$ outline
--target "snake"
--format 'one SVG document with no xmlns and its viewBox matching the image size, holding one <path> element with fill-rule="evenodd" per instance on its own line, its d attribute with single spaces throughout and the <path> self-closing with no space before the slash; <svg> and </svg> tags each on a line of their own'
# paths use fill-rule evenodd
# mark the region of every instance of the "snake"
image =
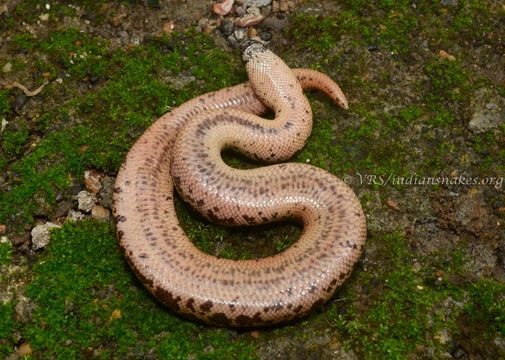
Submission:
<svg viewBox="0 0 505 360">
<path fill-rule="evenodd" d="M 358 198 L 350 187 L 333 174 L 307 163 L 283 163 L 305 145 L 312 129 L 312 111 L 303 89 L 319 89 L 342 108 L 347 109 L 348 103 L 340 87 L 325 74 L 311 69 L 291 69 L 275 54 L 260 42 L 249 40 L 242 45 L 242 57 L 250 81 L 201 95 L 186 102 L 157 119 L 138 139 L 128 153 L 118 172 L 113 192 L 116 232 L 120 246 L 130 267 L 151 294 L 170 309 L 186 318 L 211 325 L 230 327 L 261 327 L 286 322 L 305 315 L 324 304 L 350 275 L 363 250 L 366 237 L 366 218 Z M 199 250 L 185 234 L 178 220 L 174 203 L 174 187 L 184 200 L 211 221 L 232 226 L 240 226 L 291 220 L 303 226 L 299 239 L 284 251 L 268 257 L 242 260 L 219 258 Z M 220 152 L 229 147 L 252 158 L 265 161 L 268 165 L 250 169 L 233 168 L 225 163 Z M 276 114 L 274 119 L 261 118 L 269 108 Z"/>
</svg>

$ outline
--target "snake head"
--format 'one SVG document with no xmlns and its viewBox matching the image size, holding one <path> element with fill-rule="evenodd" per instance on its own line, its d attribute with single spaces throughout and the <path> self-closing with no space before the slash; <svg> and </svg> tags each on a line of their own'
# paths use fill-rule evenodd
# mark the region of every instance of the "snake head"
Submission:
<svg viewBox="0 0 505 360">
<path fill-rule="evenodd" d="M 246 40 L 241 44 L 242 56 L 243 61 L 247 64 L 248 61 L 252 59 L 257 54 L 263 52 L 265 52 L 267 49 L 264 44 L 258 41 L 254 40 Z"/>
</svg>

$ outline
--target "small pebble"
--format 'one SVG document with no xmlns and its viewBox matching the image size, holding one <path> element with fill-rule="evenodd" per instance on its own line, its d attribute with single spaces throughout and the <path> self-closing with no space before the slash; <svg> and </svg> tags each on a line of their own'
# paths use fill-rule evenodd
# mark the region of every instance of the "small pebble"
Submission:
<svg viewBox="0 0 505 360">
<path fill-rule="evenodd" d="M 233 23 L 229 20 L 225 19 L 227 20 L 222 21 L 220 26 L 219 29 L 224 36 L 229 36 L 233 33 L 234 29 L 234 27 Z"/>
<path fill-rule="evenodd" d="M 279 12 L 279 2 L 277 1 L 273 1 L 272 4 L 272 12 L 275 13 Z"/>
<path fill-rule="evenodd" d="M 271 4 L 272 2 L 272 0 L 243 0 L 243 5 L 246 7 L 256 7 L 258 8 L 266 6 Z"/>
<path fill-rule="evenodd" d="M 439 57 L 442 59 L 446 59 L 450 61 L 454 61 L 457 59 L 454 56 L 443 50 L 440 50 L 439 53 Z"/>
<path fill-rule="evenodd" d="M 0 126 L 0 134 L 1 134 L 9 123 L 5 118 L 2 118 Z"/>
<path fill-rule="evenodd" d="M 239 47 L 242 43 L 244 41 L 247 39 L 247 32 L 243 29 L 238 29 L 233 32 L 233 34 L 228 37 L 228 41 L 229 41 L 231 46 L 234 47 Z"/>
<path fill-rule="evenodd" d="M 253 27 L 249 27 L 247 31 L 248 36 L 250 39 L 254 38 L 258 36 L 257 30 Z"/>
<path fill-rule="evenodd" d="M 248 14 L 238 19 L 234 24 L 240 27 L 245 27 L 254 26 L 260 23 L 264 18 L 262 15 L 254 15 Z"/>
<path fill-rule="evenodd" d="M 212 32 L 217 26 L 217 21 L 215 20 L 211 20 L 207 18 L 203 18 L 198 21 L 198 28 L 203 32 L 208 34 Z"/>
<path fill-rule="evenodd" d="M 283 1 L 281 0 L 279 4 L 279 11 L 281 12 L 285 12 L 289 11 L 289 5 L 287 1 Z"/>
<path fill-rule="evenodd" d="M 117 309 L 116 309 L 112 312 L 111 317 L 111 319 L 118 320 L 116 319 L 121 319 L 122 317 L 122 315 L 121 310 Z"/>
<path fill-rule="evenodd" d="M 102 188 L 99 194 L 100 204 L 110 209 L 112 208 L 113 204 L 113 197 L 115 178 L 109 176 L 105 176 L 102 181 Z"/>
<path fill-rule="evenodd" d="M 367 48 L 368 51 L 371 52 L 379 50 L 379 47 L 376 45 L 369 45 Z"/>
<path fill-rule="evenodd" d="M 215 3 L 213 6 L 213 11 L 215 14 L 222 15 L 227 15 L 231 10 L 233 6 L 234 2 L 234 0 L 223 0 L 225 1 L 219 3 Z"/>
<path fill-rule="evenodd" d="M 84 173 L 84 182 L 87 190 L 92 193 L 98 193 L 101 189 L 102 188 L 101 181 L 104 175 L 96 170 L 86 170 Z"/>
<path fill-rule="evenodd" d="M 174 21 L 167 21 L 169 22 L 165 22 L 163 26 L 163 32 L 168 34 L 172 32 L 174 30 L 175 26 Z"/>
<path fill-rule="evenodd" d="M 261 12 L 259 8 L 255 7 L 249 7 L 248 9 L 247 7 L 246 13 L 251 15 L 255 15 L 257 16 L 261 15 Z"/>
<path fill-rule="evenodd" d="M 392 209 L 398 211 L 400 211 L 400 209 L 397 202 L 395 200 L 389 199 L 387 201 L 387 206 Z"/>
<path fill-rule="evenodd" d="M 6 225 L 2 224 L 0 224 L 0 235 L 2 235 L 6 233 Z"/>
<path fill-rule="evenodd" d="M 77 194 L 76 198 L 78 202 L 78 209 L 85 212 L 90 212 L 93 206 L 96 202 L 96 198 L 95 195 L 87 191 L 83 190 Z"/>
<path fill-rule="evenodd" d="M 12 69 L 12 64 L 9 62 L 8 62 L 2 67 L 2 71 L 5 73 L 7 73 L 11 71 Z"/>
<path fill-rule="evenodd" d="M 70 209 L 66 218 L 66 221 L 71 221 L 75 222 L 80 221 L 84 219 L 86 215 L 79 211 L 76 211 L 71 209 L 71 211 Z"/>
<path fill-rule="evenodd" d="M 14 236 L 11 240 L 12 244 L 16 247 L 20 247 L 23 245 L 28 244 L 29 240 L 30 240 L 31 234 L 30 232 L 27 232 L 22 235 L 16 236 Z"/>
<path fill-rule="evenodd" d="M 40 20 L 43 21 L 48 21 L 49 19 L 49 14 L 47 13 L 43 13 L 45 14 L 41 14 L 39 17 Z"/>
<path fill-rule="evenodd" d="M 21 344 L 16 352 L 18 356 L 26 356 L 31 355 L 33 351 L 29 343 L 25 343 Z"/>
<path fill-rule="evenodd" d="M 242 16 L 246 14 L 246 10 L 245 7 L 241 6 L 237 6 L 235 9 L 235 12 L 236 16 Z"/>
<path fill-rule="evenodd" d="M 270 41 L 272 39 L 272 35 L 271 32 L 267 31 L 262 31 L 260 34 L 260 38 L 264 41 Z"/>
<path fill-rule="evenodd" d="M 92 207 L 91 214 L 92 218 L 101 221 L 106 221 L 109 219 L 110 215 L 110 210 L 100 205 L 95 205 Z"/>
<path fill-rule="evenodd" d="M 131 40 L 131 44 L 137 46 L 141 44 L 142 43 L 142 39 L 140 37 L 136 36 L 132 36 Z"/>
<path fill-rule="evenodd" d="M 56 228 L 60 228 L 61 226 L 50 222 L 46 222 L 45 224 L 38 225 L 33 228 L 31 232 L 32 240 L 32 244 L 33 250 L 37 250 L 45 247 L 49 243 L 50 237 L 50 230 Z"/>
<path fill-rule="evenodd" d="M 265 6 L 261 8 L 261 15 L 265 16 L 266 17 L 271 14 L 272 10 L 272 8 L 269 4 L 268 6 Z"/>
</svg>

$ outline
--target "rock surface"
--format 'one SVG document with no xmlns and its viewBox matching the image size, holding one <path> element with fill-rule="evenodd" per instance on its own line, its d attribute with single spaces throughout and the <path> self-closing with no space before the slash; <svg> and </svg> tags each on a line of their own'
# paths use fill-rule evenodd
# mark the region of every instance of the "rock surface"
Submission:
<svg viewBox="0 0 505 360">
<path fill-rule="evenodd" d="M 93 206 L 96 202 L 97 200 L 95 195 L 87 191 L 83 190 L 77 194 L 76 198 L 78 202 L 78 209 L 85 212 L 90 212 Z"/>
<path fill-rule="evenodd" d="M 481 89 L 476 93 L 474 104 L 474 111 L 471 119 L 469 123 L 469 127 L 473 132 L 480 133 L 497 128 L 501 125 L 505 123 L 505 98 L 495 95 L 488 89 Z"/>
<path fill-rule="evenodd" d="M 91 210 L 91 217 L 96 220 L 103 221 L 107 221 L 110 217 L 110 210 L 100 205 L 94 205 Z"/>
<path fill-rule="evenodd" d="M 87 190 L 92 193 L 98 193 L 102 187 L 101 183 L 102 177 L 103 179 L 103 174 L 95 170 L 86 170 L 84 173 L 84 182 Z"/>
<path fill-rule="evenodd" d="M 50 238 L 50 230 L 55 228 L 59 228 L 62 226 L 49 222 L 36 226 L 31 230 L 32 242 L 32 249 L 36 250 L 44 248 L 49 242 Z"/>
</svg>

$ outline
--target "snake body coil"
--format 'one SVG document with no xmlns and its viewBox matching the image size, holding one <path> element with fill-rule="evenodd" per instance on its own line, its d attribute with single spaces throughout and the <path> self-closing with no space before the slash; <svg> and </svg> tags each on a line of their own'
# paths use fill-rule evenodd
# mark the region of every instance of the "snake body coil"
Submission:
<svg viewBox="0 0 505 360">
<path fill-rule="evenodd" d="M 254 158 L 272 162 L 283 161 L 302 148 L 311 131 L 312 115 L 309 104 L 302 92 L 302 88 L 315 88 L 324 92 L 343 108 L 348 107 L 345 98 L 337 84 L 321 73 L 304 69 L 290 70 L 281 59 L 258 43 L 248 42 L 243 53 L 250 82 L 197 97 L 161 117 L 146 131 L 129 152 L 117 178 L 114 197 L 117 234 L 128 261 L 142 282 L 156 298 L 178 313 L 210 324 L 242 327 L 269 325 L 289 320 L 307 313 L 330 298 L 334 291 L 349 275 L 363 248 L 366 235 L 365 215 L 353 191 L 336 177 L 318 168 L 304 164 L 278 164 L 250 170 L 232 169 L 224 163 L 219 154 L 224 147 L 232 147 Z M 185 235 L 177 220 L 173 199 L 174 183 L 183 198 L 210 220 L 231 225 L 248 225 L 296 218 L 304 227 L 303 234 L 297 242 L 285 251 L 274 256 L 252 260 L 232 260 L 216 258 L 197 249 Z M 272 108 L 276 115 L 275 120 L 267 121 L 257 116 L 267 111 L 265 106 Z"/>
</svg>

